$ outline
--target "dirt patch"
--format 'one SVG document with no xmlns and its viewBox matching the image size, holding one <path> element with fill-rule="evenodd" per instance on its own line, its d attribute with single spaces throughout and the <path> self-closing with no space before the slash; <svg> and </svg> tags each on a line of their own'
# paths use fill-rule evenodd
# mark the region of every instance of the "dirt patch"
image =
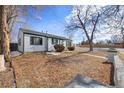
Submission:
<svg viewBox="0 0 124 93">
<path fill-rule="evenodd" d="M 61 54 L 56 56 L 52 55 L 47 55 L 39 53 L 30 53 L 22 55 L 18 57 L 13 58 L 12 61 L 13 66 L 15 69 L 16 75 L 17 87 L 64 87 L 64 85 L 71 81 L 77 74 L 79 74 L 90 77 L 103 83 L 104 84 L 111 84 L 111 70 L 112 66 L 111 64 L 107 64 L 103 63 L 107 60 L 86 56 L 85 55 L 78 53 L 70 53 L 72 52 L 66 53 L 65 52 Z"/>
<path fill-rule="evenodd" d="M 12 88 L 13 86 L 13 74 L 12 69 L 8 68 L 10 69 L 6 69 L 6 71 L 2 72 L 0 72 L 0 88 Z"/>
</svg>

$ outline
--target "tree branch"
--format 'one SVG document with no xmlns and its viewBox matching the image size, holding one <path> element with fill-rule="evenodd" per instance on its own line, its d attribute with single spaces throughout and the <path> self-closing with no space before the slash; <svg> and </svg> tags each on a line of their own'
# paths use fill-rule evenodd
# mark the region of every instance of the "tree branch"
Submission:
<svg viewBox="0 0 124 93">
<path fill-rule="evenodd" d="M 79 14 L 80 16 L 80 10 L 78 8 L 78 12 L 77 16 L 81 25 L 82 26 L 85 33 L 88 39 L 89 42 L 90 40 L 90 39 L 86 29 L 83 22 L 81 20 Z"/>
<path fill-rule="evenodd" d="M 95 19 L 95 24 L 93 21 L 93 26 L 94 24 L 91 36 L 91 40 L 93 40 L 93 35 L 95 31 L 97 23 L 98 23 L 98 20 L 100 16 L 100 14 L 98 13 L 96 21 Z"/>
<path fill-rule="evenodd" d="M 9 17 L 8 17 L 7 21 L 8 25 L 13 17 L 14 18 L 18 16 L 17 14 Z"/>
</svg>

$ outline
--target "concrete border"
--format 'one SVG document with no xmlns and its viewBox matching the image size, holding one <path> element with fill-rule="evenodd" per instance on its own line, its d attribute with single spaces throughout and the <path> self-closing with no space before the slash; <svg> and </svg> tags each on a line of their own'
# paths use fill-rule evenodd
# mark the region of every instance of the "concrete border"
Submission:
<svg viewBox="0 0 124 93">
<path fill-rule="evenodd" d="M 114 55 L 114 59 L 113 63 L 114 69 L 114 83 L 116 87 L 120 88 L 124 88 L 124 64 L 123 64 L 121 59 L 120 59 L 118 55 Z"/>
</svg>

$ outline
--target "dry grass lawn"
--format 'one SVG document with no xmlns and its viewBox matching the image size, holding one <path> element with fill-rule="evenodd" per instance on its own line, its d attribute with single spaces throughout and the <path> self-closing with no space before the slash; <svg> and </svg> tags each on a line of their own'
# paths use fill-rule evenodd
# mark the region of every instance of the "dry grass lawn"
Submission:
<svg viewBox="0 0 124 93">
<path fill-rule="evenodd" d="M 106 57 L 111 53 L 108 52 L 90 52 L 87 54 L 92 54 L 93 55 Z"/>
<path fill-rule="evenodd" d="M 13 74 L 12 69 L 8 68 L 10 69 L 6 69 L 6 71 L 2 72 L 0 72 L 0 88 L 12 88 L 13 86 Z"/>
<path fill-rule="evenodd" d="M 70 52 L 65 52 L 57 56 L 52 55 L 48 55 L 39 53 L 29 53 L 13 58 L 12 61 L 13 66 L 15 69 L 16 73 L 17 87 L 62 87 L 69 82 L 78 74 L 79 74 L 90 77 L 103 83 L 104 84 L 111 84 L 112 82 L 112 72 L 111 74 L 112 68 L 112 66 L 113 65 L 104 63 L 106 60 L 98 58 L 90 57 L 91 56 L 86 56 L 80 53 L 79 54 Z M 105 57 L 107 55 L 106 53 Z"/>
</svg>

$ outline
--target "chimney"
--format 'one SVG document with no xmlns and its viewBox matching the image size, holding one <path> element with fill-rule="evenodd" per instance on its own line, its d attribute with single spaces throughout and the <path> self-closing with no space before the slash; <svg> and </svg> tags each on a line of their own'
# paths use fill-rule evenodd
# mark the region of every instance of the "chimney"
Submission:
<svg viewBox="0 0 124 93">
<path fill-rule="evenodd" d="M 46 32 L 47 34 L 47 31 Z"/>
</svg>

